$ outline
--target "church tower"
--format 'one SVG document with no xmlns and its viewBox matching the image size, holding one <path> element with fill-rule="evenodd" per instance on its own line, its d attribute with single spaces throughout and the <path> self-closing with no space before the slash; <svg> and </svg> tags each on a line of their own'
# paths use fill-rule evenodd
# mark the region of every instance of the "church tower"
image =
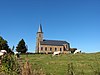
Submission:
<svg viewBox="0 0 100 75">
<path fill-rule="evenodd" d="M 39 27 L 36 38 L 36 53 L 39 53 L 39 45 L 40 41 L 43 41 L 43 36 L 42 27 L 40 23 Z"/>
</svg>

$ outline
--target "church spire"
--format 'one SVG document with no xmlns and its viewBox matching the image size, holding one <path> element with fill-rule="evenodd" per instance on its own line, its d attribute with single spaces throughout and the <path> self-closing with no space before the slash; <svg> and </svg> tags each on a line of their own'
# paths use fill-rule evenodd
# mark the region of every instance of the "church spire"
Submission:
<svg viewBox="0 0 100 75">
<path fill-rule="evenodd" d="M 36 53 L 39 53 L 40 47 L 39 43 L 40 45 L 40 41 L 43 41 L 43 36 L 42 27 L 40 23 L 39 28 L 37 34 L 36 40 L 37 38 L 36 43 Z"/>
<path fill-rule="evenodd" d="M 40 23 L 39 27 L 38 32 L 42 32 L 42 27 Z"/>
</svg>

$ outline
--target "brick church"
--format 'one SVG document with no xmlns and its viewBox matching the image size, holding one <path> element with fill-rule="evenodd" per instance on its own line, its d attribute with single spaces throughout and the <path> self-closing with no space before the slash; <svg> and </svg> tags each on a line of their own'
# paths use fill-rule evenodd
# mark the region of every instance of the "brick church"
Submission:
<svg viewBox="0 0 100 75">
<path fill-rule="evenodd" d="M 43 33 L 41 23 L 40 25 L 37 33 L 36 42 L 36 53 L 46 53 L 47 54 L 52 53 L 56 51 L 60 51 L 62 53 L 68 53 L 70 49 L 70 45 L 67 41 L 53 40 L 44 40 L 43 37 Z"/>
</svg>

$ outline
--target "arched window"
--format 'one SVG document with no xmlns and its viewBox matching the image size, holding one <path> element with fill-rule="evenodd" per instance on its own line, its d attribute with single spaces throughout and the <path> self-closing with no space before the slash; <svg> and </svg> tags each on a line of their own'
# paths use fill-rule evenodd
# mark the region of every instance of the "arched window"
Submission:
<svg viewBox="0 0 100 75">
<path fill-rule="evenodd" d="M 60 51 L 62 51 L 62 48 L 60 48 Z"/>
<path fill-rule="evenodd" d="M 47 51 L 47 47 L 45 47 L 45 51 Z"/>
<path fill-rule="evenodd" d="M 52 51 L 52 48 L 50 46 L 50 51 Z"/>
<path fill-rule="evenodd" d="M 57 48 L 55 48 L 55 51 L 57 51 Z"/>
<path fill-rule="evenodd" d="M 41 37 L 41 34 L 39 34 L 39 37 Z"/>
<path fill-rule="evenodd" d="M 41 50 L 43 50 L 43 47 L 41 47 Z"/>
</svg>

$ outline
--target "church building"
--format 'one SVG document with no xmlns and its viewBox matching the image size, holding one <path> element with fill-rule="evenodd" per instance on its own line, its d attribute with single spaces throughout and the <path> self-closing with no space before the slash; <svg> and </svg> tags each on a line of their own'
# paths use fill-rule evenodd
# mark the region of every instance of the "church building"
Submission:
<svg viewBox="0 0 100 75">
<path fill-rule="evenodd" d="M 47 54 L 52 53 L 56 51 L 60 51 L 62 53 L 67 53 L 70 49 L 70 45 L 67 41 L 53 40 L 44 40 L 43 37 L 43 33 L 41 23 L 40 25 L 37 33 L 36 42 L 36 53 L 46 53 Z"/>
</svg>

